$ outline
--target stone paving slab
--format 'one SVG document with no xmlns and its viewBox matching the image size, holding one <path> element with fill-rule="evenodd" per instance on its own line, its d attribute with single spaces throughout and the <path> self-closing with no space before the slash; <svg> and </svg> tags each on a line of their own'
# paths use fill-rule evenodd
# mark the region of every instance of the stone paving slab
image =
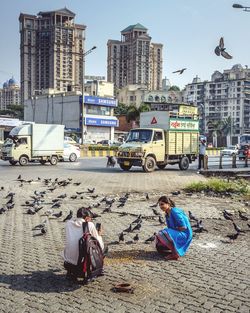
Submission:
<svg viewBox="0 0 250 313">
<path fill-rule="evenodd" d="M 73 179 L 71 184 L 46 194 L 44 208 L 34 216 L 25 214 L 28 208 L 22 204 L 33 195 L 35 190 L 43 191 L 47 189 L 40 180 L 20 187 L 20 182 L 0 177 L 0 185 L 6 190 L 0 191 L 0 207 L 6 203 L 5 195 L 10 191 L 15 191 L 15 208 L 0 216 L 0 312 L 117 312 L 248 312 L 250 308 L 249 285 L 250 281 L 249 250 L 249 230 L 246 222 L 240 220 L 237 214 L 238 209 L 248 210 L 244 203 L 228 198 L 209 198 L 203 195 L 186 196 L 183 192 L 173 198 L 178 206 L 191 211 L 202 221 L 209 232 L 196 235 L 186 256 L 177 261 L 166 261 L 157 254 L 153 246 L 144 244 L 144 240 L 154 232 L 162 228 L 149 206 L 155 203 L 160 195 L 167 194 L 191 181 L 205 178 L 195 174 L 179 172 L 172 174 L 156 172 L 151 175 L 145 175 L 141 173 L 115 173 L 111 174 L 84 171 L 79 173 L 68 175 Z M 142 229 L 139 234 L 140 239 L 138 244 L 128 244 L 110 245 L 110 252 L 105 261 L 105 275 L 86 286 L 76 285 L 66 281 L 60 253 L 64 246 L 64 223 L 59 219 L 43 216 L 50 207 L 51 200 L 64 193 L 68 195 L 62 202 L 63 218 L 72 207 L 74 213 L 79 206 L 96 203 L 105 195 L 116 199 L 111 213 L 102 214 L 103 206 L 91 209 L 102 216 L 96 220 L 104 225 L 106 243 L 117 240 L 118 234 L 134 220 L 136 215 L 140 214 L 144 216 Z M 223 219 L 222 212 L 225 208 L 235 213 L 235 223 L 247 231 L 234 242 L 230 242 L 226 235 L 234 232 L 231 222 Z M 135 289 L 135 294 L 126 294 L 112 293 L 111 288 L 119 282 L 130 282 Z M 86 192 L 73 200 L 68 198 L 76 192 L 96 185 L 97 199 L 93 199 Z M 31 229 L 46 218 L 48 219 L 48 233 L 42 237 Z M 127 191 L 131 192 L 128 202 L 123 208 L 117 208 L 117 200 Z M 53 178 L 67 179 L 66 173 L 60 176 L 58 171 L 39 173 L 42 179 L 49 175 Z M 125 235 L 125 242 L 133 239 L 133 234 Z M 72 182 L 82 181 L 82 186 L 76 187 Z M 149 192 L 150 201 L 145 200 L 145 192 Z M 125 216 L 119 216 L 122 211 L 129 213 Z"/>
</svg>

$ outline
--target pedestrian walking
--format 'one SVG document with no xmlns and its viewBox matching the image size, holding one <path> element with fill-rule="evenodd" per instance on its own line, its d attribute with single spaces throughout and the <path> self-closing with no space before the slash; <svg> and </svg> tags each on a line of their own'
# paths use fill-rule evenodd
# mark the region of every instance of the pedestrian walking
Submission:
<svg viewBox="0 0 250 313">
<path fill-rule="evenodd" d="M 204 158 L 206 154 L 206 140 L 204 139 L 200 139 L 199 148 L 199 162 L 198 169 L 199 171 L 202 167 L 204 170 Z"/>
</svg>

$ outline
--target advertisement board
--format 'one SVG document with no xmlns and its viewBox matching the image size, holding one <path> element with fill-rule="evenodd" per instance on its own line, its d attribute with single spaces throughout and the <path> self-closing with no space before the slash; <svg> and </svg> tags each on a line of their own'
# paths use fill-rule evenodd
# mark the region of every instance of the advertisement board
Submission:
<svg viewBox="0 0 250 313">
<path fill-rule="evenodd" d="M 179 115 L 197 115 L 198 111 L 198 108 L 193 106 L 180 105 L 179 110 Z"/>
<path fill-rule="evenodd" d="M 90 126 L 96 126 L 113 127 L 118 127 L 119 125 L 119 121 L 116 119 L 105 119 L 89 117 L 86 117 L 85 120 L 85 125 Z"/>
<path fill-rule="evenodd" d="M 107 98 L 102 97 L 88 96 L 84 96 L 84 104 L 96 105 L 101 106 L 115 107 L 119 104 L 118 103 L 117 99 Z M 80 96 L 80 105 L 82 102 L 82 96 Z"/>
<path fill-rule="evenodd" d="M 197 121 L 185 119 L 174 119 L 170 118 L 169 125 L 169 129 L 172 130 L 190 131 L 198 131 L 199 127 L 199 123 L 198 119 Z"/>
</svg>

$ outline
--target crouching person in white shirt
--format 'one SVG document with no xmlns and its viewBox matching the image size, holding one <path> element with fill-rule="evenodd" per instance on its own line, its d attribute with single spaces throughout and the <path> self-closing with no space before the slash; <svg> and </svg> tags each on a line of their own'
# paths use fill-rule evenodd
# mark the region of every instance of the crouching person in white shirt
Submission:
<svg viewBox="0 0 250 313">
<path fill-rule="evenodd" d="M 101 248 L 104 253 L 104 245 L 103 240 L 100 234 L 102 230 L 98 231 L 97 230 L 94 224 L 91 220 L 91 214 L 87 209 L 81 208 L 77 212 L 77 218 L 75 219 L 68 220 L 65 227 L 66 233 L 66 241 L 65 248 L 63 252 L 64 266 L 67 271 L 66 278 L 77 281 L 77 273 L 78 269 L 77 266 L 79 254 L 79 240 L 83 234 L 83 223 L 88 222 L 89 233 L 98 240 Z"/>
</svg>

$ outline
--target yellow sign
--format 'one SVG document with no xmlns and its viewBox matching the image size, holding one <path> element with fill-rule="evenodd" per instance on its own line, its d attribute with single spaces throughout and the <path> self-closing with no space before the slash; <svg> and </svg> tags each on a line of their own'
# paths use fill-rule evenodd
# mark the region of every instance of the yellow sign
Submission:
<svg viewBox="0 0 250 313">
<path fill-rule="evenodd" d="M 193 106 L 189 106 L 181 105 L 179 108 L 179 115 L 196 115 L 198 112 L 198 108 Z"/>
</svg>

